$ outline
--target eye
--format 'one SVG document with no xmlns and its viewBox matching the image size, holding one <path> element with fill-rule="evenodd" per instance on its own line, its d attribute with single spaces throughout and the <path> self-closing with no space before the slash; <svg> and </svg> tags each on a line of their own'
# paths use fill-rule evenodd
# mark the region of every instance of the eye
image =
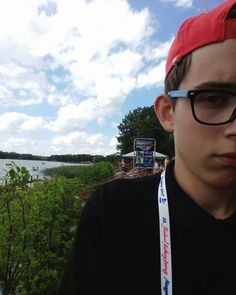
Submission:
<svg viewBox="0 0 236 295">
<path fill-rule="evenodd" d="M 233 97 L 230 94 L 226 93 L 220 93 L 222 94 L 216 93 L 202 93 L 198 95 L 197 94 L 195 101 L 195 103 L 206 107 L 224 107 L 230 104 Z"/>
</svg>

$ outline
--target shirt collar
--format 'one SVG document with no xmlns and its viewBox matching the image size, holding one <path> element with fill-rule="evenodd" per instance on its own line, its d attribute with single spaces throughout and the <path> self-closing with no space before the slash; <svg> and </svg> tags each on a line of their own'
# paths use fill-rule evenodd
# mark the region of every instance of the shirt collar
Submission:
<svg viewBox="0 0 236 295">
<path fill-rule="evenodd" d="M 184 231 L 196 227 L 209 224 L 216 221 L 216 218 L 202 208 L 189 197 L 181 188 L 176 181 L 174 174 L 174 162 L 173 162 L 167 166 L 166 173 L 166 182 L 168 198 L 170 214 L 172 218 L 172 224 L 179 230 Z M 231 216 L 221 221 L 236 226 L 236 211 Z"/>
</svg>

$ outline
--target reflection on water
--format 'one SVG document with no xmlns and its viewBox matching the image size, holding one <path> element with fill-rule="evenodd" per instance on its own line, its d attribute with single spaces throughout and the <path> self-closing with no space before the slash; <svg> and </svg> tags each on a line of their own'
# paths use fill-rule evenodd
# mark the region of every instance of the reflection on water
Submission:
<svg viewBox="0 0 236 295">
<path fill-rule="evenodd" d="M 38 178 L 40 179 L 44 178 L 44 175 L 42 171 L 47 168 L 51 168 L 55 167 L 73 165 L 82 165 L 77 163 L 77 164 L 58 162 L 48 161 L 28 160 L 21 160 L 15 159 L 17 160 L 9 159 L 0 159 L 0 178 L 3 179 L 6 173 L 9 169 L 10 168 L 5 165 L 12 162 L 13 161 L 17 166 L 22 167 L 26 167 L 29 171 L 33 178 L 34 179 Z"/>
</svg>

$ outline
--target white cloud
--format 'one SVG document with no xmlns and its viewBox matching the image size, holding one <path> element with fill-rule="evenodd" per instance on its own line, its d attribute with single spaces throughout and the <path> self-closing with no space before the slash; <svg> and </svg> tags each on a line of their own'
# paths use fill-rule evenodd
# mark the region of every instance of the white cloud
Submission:
<svg viewBox="0 0 236 295">
<path fill-rule="evenodd" d="M 7 138 L 1 137 L 5 139 L 1 141 L 0 146 L 0 150 L 7 151 L 14 151 L 20 153 L 28 153 L 38 155 L 43 155 L 48 156 L 54 154 L 83 154 L 83 153 L 95 155 L 96 154 L 100 154 L 104 155 L 111 154 L 116 152 L 116 147 L 114 139 L 107 136 L 101 133 L 89 133 L 82 131 L 77 131 L 75 132 L 71 132 L 64 136 L 57 136 L 51 139 L 52 140 L 46 139 L 37 138 L 33 136 L 24 134 L 24 136 L 11 136 Z"/>
<path fill-rule="evenodd" d="M 145 56 L 146 60 L 151 61 L 153 62 L 149 68 L 147 68 L 142 72 L 138 73 L 137 77 L 136 86 L 138 88 L 145 87 L 149 87 L 153 86 L 157 87 L 159 86 L 163 86 L 164 82 L 165 74 L 165 60 L 168 54 L 168 52 L 172 43 L 174 39 L 173 36 L 171 39 L 163 43 L 159 43 L 156 47 L 151 47 L 146 49 Z"/>
<path fill-rule="evenodd" d="M 110 73 L 113 74 L 123 76 L 129 75 L 132 74 L 136 74 L 138 70 L 142 67 L 143 63 L 141 54 L 137 52 L 133 52 L 130 50 L 126 49 L 126 50 L 112 54 L 109 56 L 110 68 L 111 66 Z"/>
<path fill-rule="evenodd" d="M 97 120 L 97 122 L 98 126 L 102 126 L 101 127 L 105 125 L 105 121 L 106 122 L 104 117 L 99 117 Z"/>
<path fill-rule="evenodd" d="M 85 100 L 78 104 L 69 104 L 60 108 L 58 112 L 58 116 L 56 120 L 49 123 L 48 128 L 52 130 L 57 132 L 59 131 L 63 131 L 67 132 L 79 129 L 84 129 L 89 121 L 93 120 L 103 114 L 101 113 L 103 112 L 99 112 L 96 101 L 94 98 L 90 98 L 86 100 Z"/>
<path fill-rule="evenodd" d="M 57 114 L 57 119 L 48 123 L 47 128 L 55 132 L 69 132 L 77 130 L 83 130 L 87 125 L 90 121 L 96 120 L 99 126 L 103 126 L 105 123 L 105 117 L 110 116 L 118 109 L 119 109 L 121 104 L 124 100 L 124 95 L 122 94 L 116 97 L 112 97 L 105 96 L 105 90 L 104 96 L 96 98 L 89 98 L 84 100 L 77 104 L 69 104 L 60 108 Z"/>
<path fill-rule="evenodd" d="M 137 87 L 141 87 L 162 86 L 164 82 L 165 72 L 165 61 L 162 61 L 159 65 L 151 69 L 145 73 L 139 75 L 137 79 Z"/>
<path fill-rule="evenodd" d="M 25 138 L 13 137 L 11 137 L 7 139 L 5 144 L 11 146 L 11 149 L 14 145 L 14 147 L 18 147 L 26 144 L 27 143 L 27 139 Z"/>
<path fill-rule="evenodd" d="M 177 0 L 176 2 L 176 6 L 183 7 L 184 7 L 188 8 L 193 6 L 193 0 Z"/>
<path fill-rule="evenodd" d="M 116 127 L 120 124 L 116 122 L 112 122 L 111 125 L 112 128 L 118 128 Z"/>
<path fill-rule="evenodd" d="M 23 113 L 12 112 L 8 112 L 1 115 L 0 116 L 0 130 L 1 132 L 14 133 L 21 131 L 31 131 L 36 130 L 40 128 L 44 128 L 45 122 L 43 118 L 39 116 L 38 117 L 34 117 L 27 115 Z"/>
<path fill-rule="evenodd" d="M 99 154 L 110 154 L 115 152 L 115 147 L 110 144 L 110 139 L 106 136 L 100 133 L 94 134 L 90 134 L 83 132 L 76 131 L 70 133 L 65 136 L 59 136 L 55 137 L 52 141 L 52 150 L 57 153 L 63 154 L 64 153 L 69 153 L 76 154 L 80 153 Z"/>
<path fill-rule="evenodd" d="M 172 2 L 178 7 L 180 7 L 189 8 L 193 6 L 193 0 L 160 0 L 163 2 Z"/>
<path fill-rule="evenodd" d="M 117 144 L 118 146 L 117 136 L 113 136 L 109 143 L 110 146 L 116 148 Z"/>
<path fill-rule="evenodd" d="M 29 105 L 37 103 L 41 103 L 45 99 L 46 85 L 46 75 L 42 72 L 35 72 L 33 69 L 22 66 L 12 62 L 5 65 L 0 65 L 0 101 L 1 105 L 9 106 L 16 105 Z"/>
<path fill-rule="evenodd" d="M 25 137 L 11 137 L 4 139 L 5 140 L 0 143 L 0 150 L 4 151 L 22 153 L 27 153 L 37 155 L 43 155 L 47 156 L 51 155 L 51 150 L 49 149 L 50 143 L 48 140 L 36 138 L 29 137 L 23 136 Z"/>
<path fill-rule="evenodd" d="M 171 38 L 171 39 L 163 43 L 159 44 L 160 45 L 156 47 L 153 51 L 153 53 L 152 58 L 157 60 L 161 58 L 166 58 L 168 54 L 169 50 L 174 39 L 174 37 Z"/>
<path fill-rule="evenodd" d="M 22 105 L 39 104 L 46 100 L 51 104 L 58 104 L 65 105 L 69 103 L 77 104 L 82 98 L 93 97 L 98 100 L 99 108 L 110 108 L 108 113 L 118 111 L 125 98 L 135 87 L 136 74 L 144 67 L 144 57 L 143 50 L 152 33 L 152 20 L 148 10 L 134 11 L 126 0 L 96 0 L 92 1 L 78 0 L 60 0 L 56 1 L 36 0 L 27 0 L 22 3 L 17 3 L 13 0 L 8 0 L 0 9 L 0 26 L 8 29 L 0 31 L 0 74 L 1 78 L 0 101 L 2 105 Z M 57 84 L 66 81 L 71 84 L 67 87 L 66 85 L 58 89 Z"/>
<path fill-rule="evenodd" d="M 58 113 L 52 115 L 48 110 L 47 114 L 51 119 L 50 123 L 40 116 L 34 117 L 23 113 L 11 112 L 0 115 L 0 130 L 1 134 L 23 132 L 48 128 L 44 132 L 58 132 L 58 136 L 53 139 L 52 149 L 61 153 L 72 152 L 78 153 L 79 151 L 99 153 L 112 150 L 114 141 L 100 134 L 90 134 L 81 132 L 92 122 L 103 127 L 113 115 L 120 114 L 120 110 L 127 96 L 137 88 L 155 86 L 161 84 L 163 80 L 163 63 L 170 41 L 157 45 L 151 42 L 154 21 L 148 9 L 134 11 L 127 0 L 27 0 L 21 1 L 9 0 L 0 2 L 0 26 L 5 29 L 0 31 L 0 102 L 2 106 L 27 106 L 27 111 L 32 104 L 51 104 L 57 105 Z M 5 147 L 17 147 L 20 152 L 36 152 L 40 154 L 49 152 L 48 147 L 50 140 L 38 139 L 34 133 L 31 138 L 11 137 L 5 142 Z"/>
<path fill-rule="evenodd" d="M 174 39 L 174 37 L 171 37 L 170 39 L 165 42 L 161 43 L 157 43 L 154 47 L 154 43 L 149 46 L 147 45 L 143 54 L 144 54 L 145 60 L 150 61 L 152 61 L 155 65 L 159 62 L 167 57 L 168 53 L 169 50 Z"/>
</svg>

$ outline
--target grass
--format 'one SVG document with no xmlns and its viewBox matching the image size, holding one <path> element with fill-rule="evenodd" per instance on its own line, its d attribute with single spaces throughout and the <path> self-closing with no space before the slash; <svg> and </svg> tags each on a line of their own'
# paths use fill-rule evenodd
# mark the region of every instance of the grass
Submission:
<svg viewBox="0 0 236 295">
<path fill-rule="evenodd" d="M 80 178 L 81 182 L 85 184 L 88 183 L 99 181 L 102 179 L 105 179 L 113 176 L 114 175 L 113 166 L 108 162 L 100 162 L 87 166 L 78 166 L 75 165 L 71 166 L 64 166 L 52 168 L 45 169 L 43 172 L 45 176 L 57 177 L 74 178 Z"/>
<path fill-rule="evenodd" d="M 64 166 L 52 168 L 48 168 L 43 170 L 44 175 L 46 176 L 57 177 L 61 177 L 72 178 L 79 177 L 82 169 L 86 167 L 84 166 L 77 165 L 79 166 L 73 165 L 67 165 L 69 166 Z"/>
</svg>

